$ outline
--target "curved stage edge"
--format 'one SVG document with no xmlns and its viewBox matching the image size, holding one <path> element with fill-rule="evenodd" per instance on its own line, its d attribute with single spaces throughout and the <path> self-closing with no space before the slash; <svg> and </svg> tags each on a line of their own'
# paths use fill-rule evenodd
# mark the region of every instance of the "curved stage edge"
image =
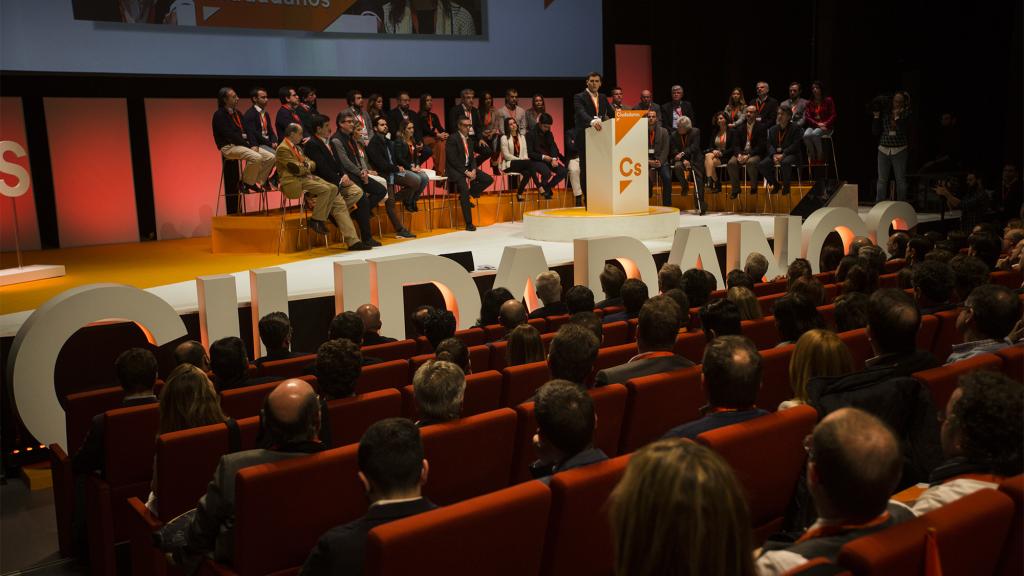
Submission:
<svg viewBox="0 0 1024 576">
<path fill-rule="evenodd" d="M 614 215 L 610 214 L 595 214 L 578 207 L 539 210 L 528 212 L 524 215 L 524 236 L 530 240 L 566 242 L 579 238 L 615 235 L 628 235 L 640 240 L 647 240 L 672 236 L 679 225 L 680 212 L 678 208 L 672 207 L 650 206 L 647 212 Z"/>
</svg>

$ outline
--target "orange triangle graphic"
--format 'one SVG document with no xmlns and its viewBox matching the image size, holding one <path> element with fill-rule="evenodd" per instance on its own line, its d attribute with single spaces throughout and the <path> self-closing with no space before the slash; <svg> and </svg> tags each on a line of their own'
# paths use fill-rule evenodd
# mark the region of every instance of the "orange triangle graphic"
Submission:
<svg viewBox="0 0 1024 576">
<path fill-rule="evenodd" d="M 623 193 L 626 188 L 631 184 L 632 180 L 621 180 L 620 183 L 620 194 Z"/>
<path fill-rule="evenodd" d="M 633 117 L 629 116 L 623 116 L 615 120 L 616 126 L 615 143 L 618 144 L 621 140 L 642 118 L 646 118 L 646 116 Z"/>
</svg>

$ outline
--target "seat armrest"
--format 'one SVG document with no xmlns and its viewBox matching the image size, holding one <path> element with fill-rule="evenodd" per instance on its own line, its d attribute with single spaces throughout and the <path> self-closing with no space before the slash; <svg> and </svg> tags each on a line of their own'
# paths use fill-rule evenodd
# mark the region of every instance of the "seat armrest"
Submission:
<svg viewBox="0 0 1024 576">
<path fill-rule="evenodd" d="M 69 557 L 74 555 L 74 535 L 73 530 L 74 498 L 75 485 L 71 459 L 62 447 L 55 443 L 49 446 L 53 494 L 59 550 L 61 557 Z"/>
</svg>

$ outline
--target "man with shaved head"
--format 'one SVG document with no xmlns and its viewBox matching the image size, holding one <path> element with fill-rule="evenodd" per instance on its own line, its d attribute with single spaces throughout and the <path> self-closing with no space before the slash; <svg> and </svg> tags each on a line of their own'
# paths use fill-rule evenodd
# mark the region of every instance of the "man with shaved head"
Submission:
<svg viewBox="0 0 1024 576">
<path fill-rule="evenodd" d="M 388 343 L 397 341 L 396 339 L 379 335 L 382 324 L 378 307 L 370 303 L 361 305 L 357 308 L 356 313 L 363 321 L 364 327 L 364 333 L 362 343 L 363 346 L 368 346 Z"/>
<path fill-rule="evenodd" d="M 233 539 L 235 487 L 236 473 L 243 468 L 290 459 L 324 450 L 325 446 L 319 441 L 320 421 L 319 404 L 316 393 L 309 383 L 298 379 L 289 379 L 278 385 L 267 397 L 264 403 L 260 432 L 261 448 L 233 453 L 222 456 L 206 494 L 201 498 L 184 533 L 184 544 L 172 550 L 175 563 L 182 565 L 189 574 L 194 572 L 205 555 L 213 553 L 214 560 L 230 564 L 233 557 L 232 543 Z"/>
<path fill-rule="evenodd" d="M 514 328 L 528 321 L 528 314 L 524 305 L 519 301 L 512 299 L 503 303 L 499 309 L 499 323 L 506 329 L 506 334 L 511 332 Z"/>
<path fill-rule="evenodd" d="M 819 518 L 795 543 L 780 543 L 766 542 L 763 553 L 757 560 L 757 573 L 763 575 L 783 574 L 815 557 L 825 557 L 834 563 L 843 544 L 859 537 L 877 532 L 913 516 L 904 506 L 888 505 L 889 496 L 895 491 L 901 473 L 901 454 L 898 439 L 882 421 L 868 413 L 854 408 L 843 408 L 824 418 L 804 442 L 808 454 L 807 485 Z"/>
<path fill-rule="evenodd" d="M 181 343 L 175 349 L 173 354 L 176 366 L 186 363 L 192 364 L 205 372 L 210 370 L 210 364 L 208 355 L 201 343 L 193 340 L 189 340 Z"/>
</svg>

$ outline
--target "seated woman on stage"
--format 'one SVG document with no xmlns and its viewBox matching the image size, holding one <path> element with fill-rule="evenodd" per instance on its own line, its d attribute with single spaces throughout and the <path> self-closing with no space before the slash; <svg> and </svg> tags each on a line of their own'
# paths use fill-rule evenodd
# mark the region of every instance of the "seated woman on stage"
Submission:
<svg viewBox="0 0 1024 576">
<path fill-rule="evenodd" d="M 504 124 L 504 133 L 501 137 L 500 142 L 501 155 L 500 168 L 502 172 L 512 172 L 520 174 L 516 195 L 517 201 L 523 202 L 523 192 L 529 180 L 533 178 L 535 173 L 532 162 L 529 158 L 525 136 L 520 131 L 520 127 L 514 118 L 506 117 Z"/>
<path fill-rule="evenodd" d="M 728 161 L 729 151 L 728 141 L 730 132 L 727 123 L 726 113 L 721 111 L 716 113 L 713 119 L 713 125 L 716 127 L 717 131 L 711 141 L 711 146 L 705 154 L 704 161 L 705 176 L 710 180 L 708 184 L 711 188 L 717 191 L 721 191 L 721 183 L 718 178 L 717 167 L 724 164 Z"/>
<path fill-rule="evenodd" d="M 807 127 L 804 132 L 804 140 L 808 155 L 809 164 L 818 164 L 823 161 L 822 136 L 826 134 L 831 134 L 836 119 L 835 106 L 832 98 L 824 95 L 822 81 L 813 81 L 812 86 L 812 97 L 805 109 L 805 123 Z"/>
<path fill-rule="evenodd" d="M 414 121 L 418 124 L 418 128 L 421 135 L 424 146 L 432 151 L 433 165 L 437 174 L 443 176 L 445 172 L 445 149 L 444 142 L 448 137 L 437 115 L 431 111 L 432 103 L 432 96 L 428 93 L 423 93 L 419 99 L 419 111 L 414 117 Z M 440 141 L 441 145 L 435 145 Z"/>
<path fill-rule="evenodd" d="M 396 182 L 401 179 L 401 186 L 416 186 L 415 191 L 412 196 L 406 199 L 403 203 L 406 209 L 411 212 L 418 211 L 416 203 L 429 182 L 428 176 L 419 165 L 420 155 L 414 140 L 415 126 L 410 120 L 402 120 L 396 132 L 396 139 L 392 144 L 394 150 L 395 164 L 403 168 L 404 172 L 396 176 Z M 410 183 L 413 178 L 419 179 L 418 185 Z"/>
<path fill-rule="evenodd" d="M 378 94 L 371 94 L 367 99 L 367 113 L 371 120 L 380 116 L 384 116 L 385 114 L 383 110 L 383 97 Z M 370 133 L 369 136 L 372 136 L 372 123 L 369 129 Z"/>
<path fill-rule="evenodd" d="M 496 113 L 493 104 L 493 97 L 490 92 L 484 91 L 480 97 L 479 112 L 482 125 L 481 143 L 486 142 L 486 149 L 478 145 L 480 155 L 477 160 L 478 165 L 482 165 L 484 160 L 489 159 L 493 167 L 497 164 L 500 157 L 499 140 L 501 133 L 501 128 L 500 124 L 502 116 Z"/>
<path fill-rule="evenodd" d="M 724 112 L 727 118 L 729 128 L 735 128 L 743 124 L 746 119 L 746 103 L 741 88 L 735 87 L 732 91 L 729 99 L 724 109 Z"/>
</svg>

